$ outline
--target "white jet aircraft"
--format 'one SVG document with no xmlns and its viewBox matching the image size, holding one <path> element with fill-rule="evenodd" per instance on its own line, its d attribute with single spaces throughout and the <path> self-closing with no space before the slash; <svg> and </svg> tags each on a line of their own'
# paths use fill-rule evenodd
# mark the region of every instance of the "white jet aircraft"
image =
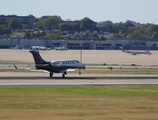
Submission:
<svg viewBox="0 0 158 120">
<path fill-rule="evenodd" d="M 150 53 L 148 49 L 144 51 L 131 50 L 126 50 L 122 47 L 120 47 L 122 51 L 122 52 L 129 53 L 133 55 L 140 54 L 147 54 L 151 55 L 152 54 L 151 51 Z"/>
<path fill-rule="evenodd" d="M 32 53 L 35 63 L 35 66 L 37 70 L 43 70 L 49 72 L 50 77 L 52 78 L 54 73 L 62 73 L 62 78 L 65 78 L 65 74 L 66 75 L 68 71 L 75 71 L 75 69 L 79 69 L 79 74 L 81 74 L 80 70 L 83 69 L 85 69 L 86 68 L 84 64 L 83 64 L 77 60 L 66 60 L 52 61 L 54 60 L 50 61 L 45 61 L 41 56 L 39 53 L 39 51 L 28 51 Z M 15 65 L 13 66 L 17 69 L 18 69 Z"/>
</svg>

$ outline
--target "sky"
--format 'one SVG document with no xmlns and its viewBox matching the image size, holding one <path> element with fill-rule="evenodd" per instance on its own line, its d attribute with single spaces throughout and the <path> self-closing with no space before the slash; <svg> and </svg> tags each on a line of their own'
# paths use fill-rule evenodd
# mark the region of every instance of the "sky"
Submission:
<svg viewBox="0 0 158 120">
<path fill-rule="evenodd" d="M 64 20 L 80 20 L 84 18 L 85 17 L 87 17 L 96 22 L 106 21 L 109 20 L 113 22 L 114 23 L 126 22 L 128 20 L 139 22 L 143 24 L 149 23 L 158 24 L 158 0 L 1 0 L 0 5 L 0 15 L 10 15 L 27 16 L 31 14 L 38 18 L 44 16 L 48 15 L 51 16 L 55 15 L 59 16 Z"/>
</svg>

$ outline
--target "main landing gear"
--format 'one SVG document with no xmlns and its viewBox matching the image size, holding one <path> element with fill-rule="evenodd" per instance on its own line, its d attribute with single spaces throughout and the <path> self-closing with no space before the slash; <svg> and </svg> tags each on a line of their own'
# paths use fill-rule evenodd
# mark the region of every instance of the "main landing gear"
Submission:
<svg viewBox="0 0 158 120">
<path fill-rule="evenodd" d="M 51 72 L 49 74 L 51 79 L 53 77 L 53 73 Z"/>
<path fill-rule="evenodd" d="M 68 74 L 66 72 L 62 74 L 62 78 L 64 78 L 66 77 L 64 76 Z"/>
<path fill-rule="evenodd" d="M 50 78 L 54 77 L 53 76 L 53 73 L 51 71 L 49 74 Z M 66 72 L 62 74 L 62 78 L 65 78 L 65 76 L 67 73 Z"/>
</svg>

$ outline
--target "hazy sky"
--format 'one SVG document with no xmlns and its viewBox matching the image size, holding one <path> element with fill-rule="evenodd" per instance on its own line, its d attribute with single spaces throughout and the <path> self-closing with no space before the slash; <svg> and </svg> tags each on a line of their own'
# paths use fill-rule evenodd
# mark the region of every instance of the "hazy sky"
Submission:
<svg viewBox="0 0 158 120">
<path fill-rule="evenodd" d="M 11 15 L 26 16 L 30 14 L 34 15 L 36 17 L 41 17 L 45 15 L 55 15 L 59 16 L 64 20 L 70 19 L 71 20 L 79 20 L 85 17 L 87 17 L 97 22 L 103 21 L 110 20 L 114 23 L 119 22 L 125 22 L 128 20 L 130 20 L 142 23 L 151 23 L 158 24 L 158 0 L 1 0 L 0 3 L 0 14 L 7 15 Z"/>
</svg>

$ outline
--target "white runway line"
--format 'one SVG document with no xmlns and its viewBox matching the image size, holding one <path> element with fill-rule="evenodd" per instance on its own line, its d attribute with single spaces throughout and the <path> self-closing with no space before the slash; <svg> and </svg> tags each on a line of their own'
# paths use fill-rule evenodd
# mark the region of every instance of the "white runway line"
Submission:
<svg viewBox="0 0 158 120">
<path fill-rule="evenodd" d="M 0 86 L 73 86 L 71 85 L 76 86 L 104 86 L 123 85 L 128 85 L 132 86 L 139 85 L 158 85 L 158 75 L 104 75 L 100 74 L 100 75 L 96 74 L 90 75 L 92 74 L 84 74 L 80 75 L 76 74 L 70 74 L 64 79 L 62 79 L 60 74 L 55 75 L 55 77 L 53 78 L 49 78 L 47 75 L 47 74 L 42 73 L 42 76 L 41 73 L 17 73 L 8 73 L 8 72 L 0 76 Z M 2 74 L 1 72 L 0 74 Z"/>
</svg>

